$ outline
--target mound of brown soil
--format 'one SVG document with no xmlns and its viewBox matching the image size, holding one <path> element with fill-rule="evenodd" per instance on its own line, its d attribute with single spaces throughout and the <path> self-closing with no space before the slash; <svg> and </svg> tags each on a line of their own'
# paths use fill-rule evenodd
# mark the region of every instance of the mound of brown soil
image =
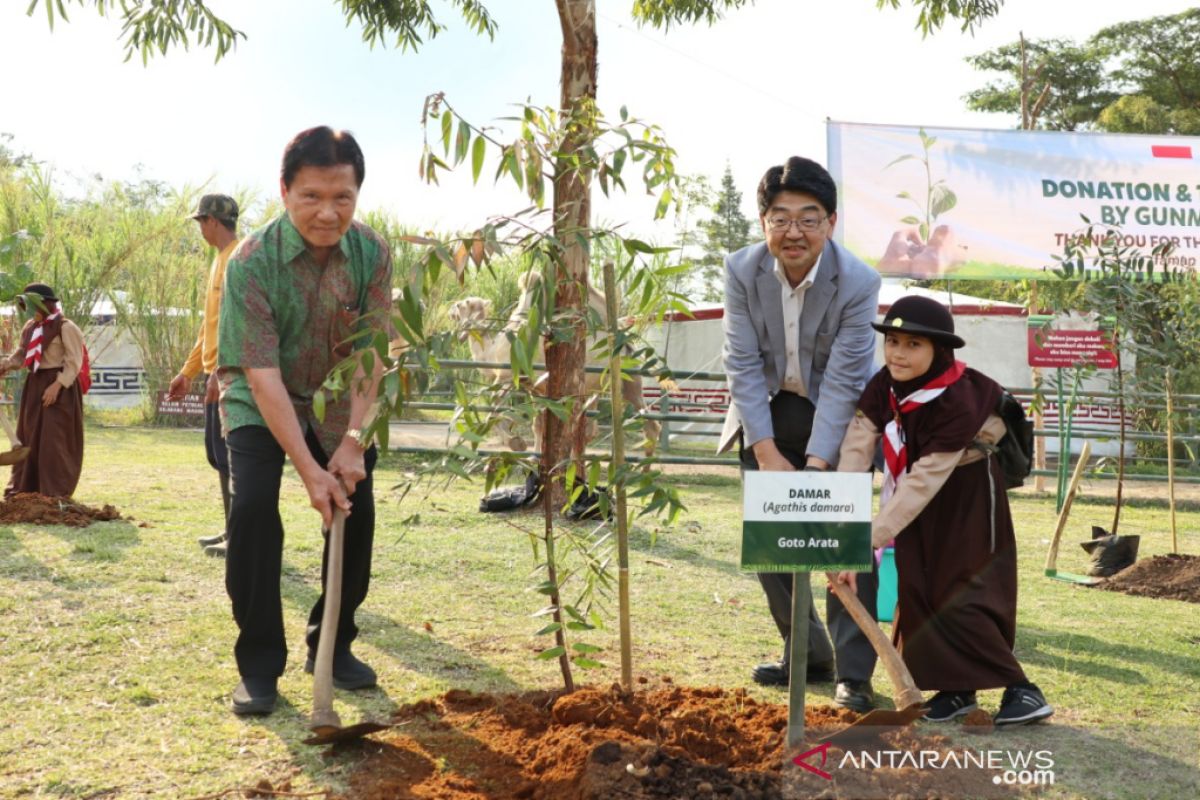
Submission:
<svg viewBox="0 0 1200 800">
<path fill-rule="evenodd" d="M 1099 588 L 1140 596 L 1171 599 L 1200 603 L 1200 557 L 1188 555 L 1167 554 L 1140 561 L 1099 584 Z"/>
<path fill-rule="evenodd" d="M 848 752 L 835 746 L 809 752 L 804 761 L 829 773 L 830 778 L 795 765 L 785 745 L 787 715 L 785 706 L 757 702 L 743 691 L 669 686 L 625 695 L 615 684 L 611 689 L 585 688 L 568 695 L 546 692 L 511 695 L 474 694 L 458 690 L 400 709 L 395 716 L 396 727 L 352 748 L 355 762 L 345 800 L 436 798 L 440 800 L 608 800 L 615 798 L 728 798 L 776 800 L 786 797 L 852 797 L 1011 796 L 992 782 L 992 774 L 979 770 L 940 771 L 897 766 L 870 769 L 844 766 Z M 946 738 L 912 729 L 892 730 L 869 746 L 874 750 L 945 753 L 951 748 Z M 855 713 L 831 707 L 807 708 L 806 731 L 814 748 L 819 735 L 842 729 L 856 718 Z M 336 748 L 326 755 L 336 759 Z"/>
<path fill-rule="evenodd" d="M 55 498 L 35 493 L 19 493 L 0 503 L 0 523 L 19 523 L 43 525 L 61 525 L 73 527 L 85 527 L 96 521 L 108 521 L 122 519 L 119 511 L 109 504 L 98 509 L 77 503 L 67 498 Z"/>
</svg>

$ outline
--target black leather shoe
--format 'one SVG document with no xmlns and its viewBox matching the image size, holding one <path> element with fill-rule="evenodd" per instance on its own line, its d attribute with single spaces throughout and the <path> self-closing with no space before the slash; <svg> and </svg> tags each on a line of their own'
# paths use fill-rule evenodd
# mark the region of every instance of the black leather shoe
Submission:
<svg viewBox="0 0 1200 800">
<path fill-rule="evenodd" d="M 757 665 L 752 671 L 752 679 L 757 683 L 764 686 L 787 686 L 789 681 L 789 672 L 788 665 L 783 662 L 768 662 Z"/>
<path fill-rule="evenodd" d="M 335 653 L 333 660 L 333 684 L 335 688 L 346 690 L 355 690 L 373 687 L 377 685 L 377 676 L 374 670 L 347 650 L 343 652 Z M 312 674 L 315 667 L 315 654 L 310 654 L 306 660 L 304 669 L 306 673 Z"/>
<path fill-rule="evenodd" d="M 862 681 L 844 680 L 838 682 L 834 702 L 837 706 L 861 713 L 865 713 L 875 708 L 875 698 L 872 686 L 869 681 Z"/>
<path fill-rule="evenodd" d="M 789 681 L 789 669 L 788 664 L 781 662 L 769 662 L 757 665 L 752 672 L 752 677 L 755 682 L 767 686 L 787 686 Z M 806 671 L 806 684 L 827 683 L 834 681 L 834 670 L 832 664 L 827 663 L 823 664 L 809 664 Z"/>
<path fill-rule="evenodd" d="M 233 692 L 231 706 L 233 713 L 240 715 L 263 715 L 270 714 L 274 709 L 278 696 L 275 679 L 265 678 L 244 677 Z"/>
</svg>

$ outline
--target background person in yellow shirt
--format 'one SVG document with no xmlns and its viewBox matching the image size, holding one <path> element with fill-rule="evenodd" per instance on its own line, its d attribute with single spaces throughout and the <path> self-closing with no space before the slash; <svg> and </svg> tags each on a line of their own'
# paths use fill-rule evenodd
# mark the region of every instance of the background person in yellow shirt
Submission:
<svg viewBox="0 0 1200 800">
<path fill-rule="evenodd" d="M 227 448 L 221 429 L 218 406 L 219 386 L 217 378 L 218 324 L 223 282 L 227 263 L 238 242 L 236 229 L 239 212 L 235 199 L 221 194 L 208 194 L 201 197 L 192 219 L 197 220 L 203 240 L 218 251 L 210 269 L 205 298 L 204 319 L 195 344 L 179 374 L 171 381 L 168 392 L 171 399 L 180 399 L 186 394 L 196 376 L 203 372 L 205 376 L 205 444 L 207 458 L 212 467 L 218 471 L 224 510 L 224 520 L 227 524 L 230 506 L 230 477 Z M 218 535 L 199 537 L 199 543 L 209 555 L 225 557 L 227 534 L 224 525 Z"/>
</svg>

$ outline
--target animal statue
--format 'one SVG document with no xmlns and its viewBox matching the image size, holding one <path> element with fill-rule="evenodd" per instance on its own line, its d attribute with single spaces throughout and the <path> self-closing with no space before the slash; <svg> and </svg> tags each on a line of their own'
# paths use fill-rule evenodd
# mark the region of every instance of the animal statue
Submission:
<svg viewBox="0 0 1200 800">
<path fill-rule="evenodd" d="M 448 313 L 458 332 L 459 338 L 467 341 L 474 361 L 504 364 L 511 363 L 511 344 L 504 332 L 515 330 L 524 323 L 532 306 L 535 286 L 541 276 L 531 272 L 520 279 L 521 296 L 504 328 L 498 331 L 492 323 L 492 303 L 487 299 L 473 296 L 464 298 L 454 303 Z M 642 376 L 634 375 L 630 381 L 622 381 L 622 394 L 625 402 L 640 411 L 645 409 L 642 393 Z M 646 455 L 652 455 L 660 432 L 658 420 L 645 419 Z M 501 367 L 479 368 L 486 379 L 496 383 L 511 381 L 511 370 Z M 589 306 L 603 318 L 606 314 L 604 294 L 589 286 Z M 601 374 L 586 372 L 584 392 L 592 395 L 601 391 Z M 510 448 L 514 450 L 523 450 L 526 443 L 507 426 L 502 431 Z M 542 444 L 542 420 L 539 414 L 534 421 L 534 448 L 540 452 Z M 544 364 L 543 345 L 540 341 L 533 360 Z M 589 347 L 589 365 L 604 366 Z M 595 426 L 589 422 L 588 439 L 595 437 Z M 541 389 L 545 385 L 544 375 L 535 382 L 535 387 Z"/>
</svg>

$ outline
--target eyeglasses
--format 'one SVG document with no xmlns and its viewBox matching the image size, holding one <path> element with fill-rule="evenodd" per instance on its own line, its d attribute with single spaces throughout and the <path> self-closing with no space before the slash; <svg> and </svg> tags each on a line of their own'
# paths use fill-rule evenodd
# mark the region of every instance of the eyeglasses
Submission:
<svg viewBox="0 0 1200 800">
<path fill-rule="evenodd" d="M 816 231 L 829 217 L 827 215 L 818 217 L 805 217 L 794 219 L 784 216 L 775 216 L 768 219 L 767 224 L 771 231 L 780 232 L 787 232 L 794 224 L 799 231 L 809 232 Z"/>
</svg>

